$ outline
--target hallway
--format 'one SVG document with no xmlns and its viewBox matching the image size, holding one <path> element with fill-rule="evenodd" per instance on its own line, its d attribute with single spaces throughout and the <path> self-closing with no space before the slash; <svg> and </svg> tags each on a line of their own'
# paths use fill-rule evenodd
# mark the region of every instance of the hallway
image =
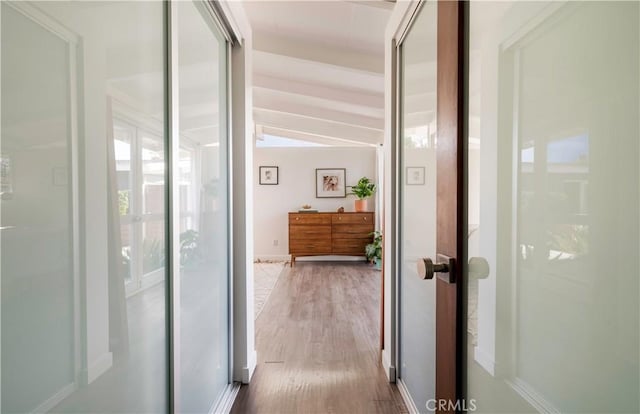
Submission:
<svg viewBox="0 0 640 414">
<path fill-rule="evenodd" d="M 397 388 L 388 382 L 379 362 L 379 305 L 380 273 L 361 263 L 303 263 L 292 268 L 286 267 L 256 323 L 256 347 L 258 354 L 258 365 L 250 385 L 243 386 L 231 412 L 236 414 L 265 413 L 403 413 L 407 411 Z"/>
</svg>

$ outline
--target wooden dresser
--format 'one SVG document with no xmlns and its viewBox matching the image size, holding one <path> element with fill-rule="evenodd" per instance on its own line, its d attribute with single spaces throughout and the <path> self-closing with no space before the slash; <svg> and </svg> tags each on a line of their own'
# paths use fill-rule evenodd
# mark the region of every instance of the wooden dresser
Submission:
<svg viewBox="0 0 640 414">
<path fill-rule="evenodd" d="M 374 212 L 356 213 L 351 212 L 339 213 L 322 212 L 316 213 L 293 213 L 289 214 L 289 253 L 291 257 L 291 265 L 295 264 L 295 258 L 303 256 L 336 255 L 365 256 L 365 246 L 373 241 L 374 221 Z"/>
</svg>

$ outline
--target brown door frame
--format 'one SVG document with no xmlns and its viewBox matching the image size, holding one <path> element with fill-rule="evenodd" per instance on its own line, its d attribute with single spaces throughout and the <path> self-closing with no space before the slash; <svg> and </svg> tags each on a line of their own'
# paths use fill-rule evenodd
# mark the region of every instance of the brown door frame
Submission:
<svg viewBox="0 0 640 414">
<path fill-rule="evenodd" d="M 464 229 L 466 225 L 465 160 L 466 117 L 465 102 L 465 81 L 467 2 L 442 0 L 438 2 L 437 19 L 437 234 L 436 249 L 438 262 L 449 261 L 450 274 L 441 274 L 436 278 L 436 400 L 449 402 L 445 406 L 439 405 L 437 412 L 454 412 L 464 410 L 464 341 L 465 321 L 464 302 L 465 271 L 462 261 L 465 256 L 465 244 Z"/>
</svg>

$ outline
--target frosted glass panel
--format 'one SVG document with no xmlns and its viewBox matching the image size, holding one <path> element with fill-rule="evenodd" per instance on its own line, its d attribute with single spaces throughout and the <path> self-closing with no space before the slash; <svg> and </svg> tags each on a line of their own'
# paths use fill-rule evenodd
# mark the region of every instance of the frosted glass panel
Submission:
<svg viewBox="0 0 640 414">
<path fill-rule="evenodd" d="M 56 393 L 74 383 L 80 368 L 75 357 L 77 332 L 74 319 L 77 303 L 74 292 L 80 277 L 74 270 L 71 163 L 69 154 L 72 144 L 70 117 L 70 81 L 67 43 L 8 5 L 2 2 L 2 140 L 0 150 L 2 159 L 1 231 L 2 397 L 2 412 L 24 412 L 36 409 Z"/>
<path fill-rule="evenodd" d="M 228 143 L 227 135 L 226 88 L 227 43 L 215 26 L 203 2 L 178 2 L 176 6 L 178 15 L 179 101 L 179 142 L 178 165 L 175 171 L 178 184 L 180 228 L 179 242 L 180 260 L 180 396 L 180 412 L 197 413 L 210 412 L 220 396 L 230 382 L 229 361 L 229 288 L 228 235 L 229 227 L 227 163 Z"/>
<path fill-rule="evenodd" d="M 2 352 L 1 412 L 21 413 L 30 412 L 122 413 L 167 411 L 167 364 L 166 305 L 164 257 L 165 181 L 163 3 L 157 2 L 1 2 L 2 77 L 1 157 L 2 161 L 1 232 Z M 145 134 L 153 132 L 152 144 L 147 143 Z"/>
<path fill-rule="evenodd" d="M 420 412 L 427 412 L 427 401 L 435 397 L 435 280 L 424 280 L 418 277 L 416 267 L 418 259 L 425 257 L 436 258 L 436 158 L 435 149 L 436 117 L 436 26 L 437 2 L 426 2 L 420 11 L 401 47 L 401 134 L 399 146 L 400 158 L 400 248 L 401 252 L 400 273 L 400 362 L 399 377 L 406 387 Z"/>
<path fill-rule="evenodd" d="M 468 178 L 469 182 L 469 256 L 485 257 L 491 269 L 487 276 L 471 272 L 468 283 L 468 393 L 481 412 L 640 412 L 639 399 L 639 224 L 640 8 L 638 2 L 571 2 L 567 4 L 514 2 L 492 3 L 471 3 L 470 17 L 469 132 Z"/>
</svg>

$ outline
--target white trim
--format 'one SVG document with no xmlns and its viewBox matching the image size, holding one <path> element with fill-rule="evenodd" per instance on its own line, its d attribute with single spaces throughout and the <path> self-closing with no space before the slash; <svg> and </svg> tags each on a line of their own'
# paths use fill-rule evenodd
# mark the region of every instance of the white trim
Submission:
<svg viewBox="0 0 640 414">
<path fill-rule="evenodd" d="M 2 355 L 2 333 L 0 328 L 0 355 Z M 2 278 L 2 272 L 0 269 L 0 298 L 2 297 L 1 293 L 2 291 L 1 287 L 2 283 L 1 284 Z M 2 388 L 0 385 L 0 409 L 2 406 Z M 2 69 L 1 71 L 2 64 L 1 52 L 0 55 L 0 79 L 2 79 L 1 75 Z M 1 127 L 0 130 L 0 150 L 2 147 L 2 140 Z M 0 3 L 0 23 L 2 18 L 2 8 Z M 0 203 L 0 217 L 2 217 L 2 204 L 4 203 Z M 0 253 L 2 250 L 2 237 L 0 237 Z M 1 305 L 0 308 L 0 321 L 2 321 L 2 316 Z M 2 371 L 2 363 L 0 357 L 0 374 Z M 0 114 L 2 114 L 2 110 L 1 99 L 0 100 Z M 2 36 L 0 30 L 0 46 L 2 43 Z M 5 227 L 1 227 L 1 221 L 0 223 L 0 229 L 3 229 Z M 1 382 L 1 374 L 0 376 L 0 384 Z"/>
<path fill-rule="evenodd" d="M 8 1 L 6 4 L 49 31 L 75 47 L 78 43 L 79 37 L 73 32 L 34 6 L 26 2 L 20 1 Z"/>
<path fill-rule="evenodd" d="M 62 388 L 48 399 L 31 411 L 34 413 L 45 413 L 50 411 L 61 402 L 76 391 L 78 388 L 75 383 L 72 383 L 67 385 Z"/>
<path fill-rule="evenodd" d="M 241 47 L 238 43 L 243 43 L 242 40 L 251 37 L 251 26 L 244 10 L 244 6 L 239 1 L 226 1 L 219 1 L 220 10 L 229 26 L 232 36 L 239 41 L 234 43 L 233 41 L 232 48 Z"/>
<path fill-rule="evenodd" d="M 568 3 L 567 1 L 553 1 L 535 16 L 521 26 L 517 30 L 501 43 L 500 48 L 503 52 L 513 46 L 534 30 Z"/>
<path fill-rule="evenodd" d="M 93 361 L 92 365 L 88 366 L 87 371 L 87 384 L 90 384 L 110 369 L 113 365 L 113 353 L 109 352 L 100 356 L 100 357 Z"/>
<path fill-rule="evenodd" d="M 228 91 L 231 104 L 230 142 L 231 160 L 233 166 L 231 202 L 232 207 L 233 261 L 232 321 L 231 332 L 233 336 L 232 365 L 232 380 L 248 384 L 255 370 L 257 358 L 255 347 L 253 272 L 254 254 L 253 249 L 253 132 L 255 128 L 252 116 L 252 33 L 250 24 L 243 5 L 239 2 L 219 2 L 220 9 L 238 40 L 230 47 L 231 83 Z"/>
<path fill-rule="evenodd" d="M 386 349 L 382 349 L 382 363 L 385 374 L 390 382 L 397 382 L 396 371 L 395 366 L 391 362 L 391 357 L 390 352 Z"/>
<path fill-rule="evenodd" d="M 398 177 L 396 170 L 398 164 L 397 155 L 398 120 L 399 42 L 410 27 L 413 17 L 423 1 L 419 0 L 396 2 L 385 31 L 385 110 L 384 149 L 385 168 L 384 201 L 383 212 L 384 216 L 385 244 L 386 257 L 391 260 L 385 260 L 384 305 L 384 340 L 382 358 L 386 374 L 391 382 L 396 381 L 400 344 L 398 332 L 400 314 L 399 310 L 398 269 L 398 199 L 397 195 Z"/>
<path fill-rule="evenodd" d="M 241 386 L 239 383 L 232 383 L 227 386 L 218 399 L 213 405 L 209 412 L 211 414 L 226 414 L 230 413 Z"/>
<path fill-rule="evenodd" d="M 320 262 L 324 261 L 345 262 L 359 262 L 366 261 L 366 257 L 362 256 L 335 256 L 330 255 L 326 256 L 304 256 L 296 257 L 296 262 Z"/>
<path fill-rule="evenodd" d="M 474 346 L 474 360 L 492 376 L 495 376 L 496 363 L 492 356 L 477 346 Z"/>
<path fill-rule="evenodd" d="M 560 413 L 561 411 L 539 393 L 526 382 L 517 377 L 510 380 L 506 380 L 505 383 L 539 412 L 553 414 Z"/>
<path fill-rule="evenodd" d="M 177 2 L 170 1 L 166 5 L 166 30 L 168 35 L 166 47 L 167 81 L 166 99 L 167 111 L 167 148 L 169 156 L 167 160 L 168 180 L 166 184 L 169 198 L 167 209 L 168 230 L 165 243 L 169 247 L 166 256 L 166 262 L 168 281 L 169 309 L 167 310 L 169 331 L 168 339 L 170 352 L 169 357 L 169 401 L 171 401 L 170 412 L 180 412 L 181 390 L 180 374 L 181 370 L 180 357 L 181 352 L 180 341 L 181 336 L 180 327 L 180 263 L 179 240 L 180 228 L 179 205 L 179 197 L 173 195 L 179 194 L 179 179 L 176 168 L 179 164 L 179 102 L 178 17 Z"/>
<path fill-rule="evenodd" d="M 410 414 L 421 414 L 414 402 L 412 398 L 408 389 L 403 381 L 400 378 L 397 382 L 397 385 L 403 400 Z"/>
<path fill-rule="evenodd" d="M 249 354 L 247 366 L 242 368 L 242 372 L 241 375 L 243 384 L 249 384 L 250 381 L 257 366 L 257 353 L 255 350 Z"/>
</svg>

